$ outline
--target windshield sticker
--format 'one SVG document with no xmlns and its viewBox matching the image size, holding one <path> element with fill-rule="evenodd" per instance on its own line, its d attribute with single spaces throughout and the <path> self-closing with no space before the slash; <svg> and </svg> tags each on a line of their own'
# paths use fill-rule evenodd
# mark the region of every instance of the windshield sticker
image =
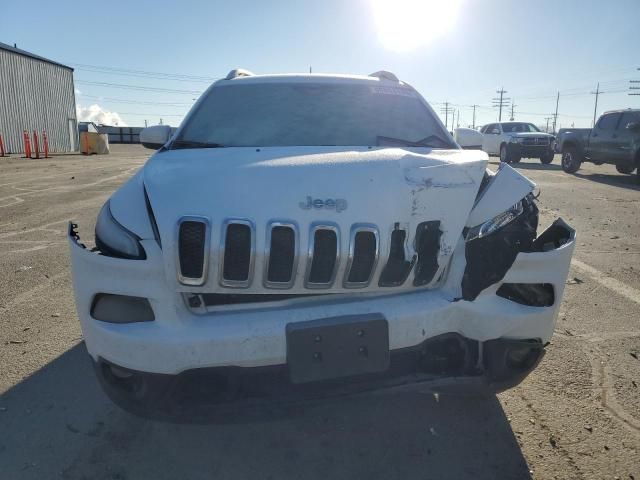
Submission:
<svg viewBox="0 0 640 480">
<path fill-rule="evenodd" d="M 400 96 L 404 96 L 414 98 L 416 98 L 416 92 L 411 89 L 407 88 L 402 88 L 386 86 L 376 86 L 370 87 L 372 93 L 377 94 L 395 95 Z"/>
</svg>

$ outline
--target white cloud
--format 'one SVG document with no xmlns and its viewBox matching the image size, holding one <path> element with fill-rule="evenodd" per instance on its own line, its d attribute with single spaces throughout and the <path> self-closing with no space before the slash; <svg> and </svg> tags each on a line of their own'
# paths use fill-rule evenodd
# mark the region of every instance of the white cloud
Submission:
<svg viewBox="0 0 640 480">
<path fill-rule="evenodd" d="M 127 126 L 118 113 L 105 110 L 97 104 L 94 104 L 87 107 L 80 105 L 76 106 L 78 122 L 89 121 L 98 124 L 114 126 Z"/>
</svg>

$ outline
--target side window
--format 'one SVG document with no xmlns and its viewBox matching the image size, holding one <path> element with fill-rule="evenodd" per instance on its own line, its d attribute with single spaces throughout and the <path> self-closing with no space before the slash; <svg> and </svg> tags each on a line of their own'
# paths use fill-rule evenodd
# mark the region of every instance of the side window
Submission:
<svg viewBox="0 0 640 480">
<path fill-rule="evenodd" d="M 624 112 L 618 126 L 618 130 L 624 130 L 628 124 L 633 122 L 640 123 L 640 111 L 632 111 L 630 112 Z"/>
<path fill-rule="evenodd" d="M 487 126 L 484 126 L 480 129 L 480 133 L 484 134 L 485 132 L 486 134 Z"/>
<path fill-rule="evenodd" d="M 614 130 L 617 124 L 620 117 L 620 113 L 611 113 L 613 114 L 608 114 L 601 117 L 597 124 L 597 128 L 600 130 Z"/>
<path fill-rule="evenodd" d="M 488 129 L 488 133 L 493 134 L 500 134 L 500 129 L 498 124 L 492 124 Z"/>
</svg>

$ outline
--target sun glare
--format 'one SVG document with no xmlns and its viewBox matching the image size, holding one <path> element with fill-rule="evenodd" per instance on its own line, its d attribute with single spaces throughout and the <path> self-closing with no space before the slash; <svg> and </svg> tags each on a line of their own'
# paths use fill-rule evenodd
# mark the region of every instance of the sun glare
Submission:
<svg viewBox="0 0 640 480">
<path fill-rule="evenodd" d="M 461 0 L 372 0 L 373 12 L 379 38 L 385 48 L 400 52 L 410 51 L 428 44 L 434 39 L 452 28 L 456 20 Z"/>
</svg>

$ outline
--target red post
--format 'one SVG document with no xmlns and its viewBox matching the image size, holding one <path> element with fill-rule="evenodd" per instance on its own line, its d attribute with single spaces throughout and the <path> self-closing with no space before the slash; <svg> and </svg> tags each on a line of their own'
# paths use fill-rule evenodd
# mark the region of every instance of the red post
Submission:
<svg viewBox="0 0 640 480">
<path fill-rule="evenodd" d="M 0 157 L 4 157 L 5 155 L 4 145 L 3 140 L 2 134 L 0 134 Z"/>
<path fill-rule="evenodd" d="M 28 132 L 25 129 L 23 132 L 23 137 L 25 154 L 25 158 L 31 158 L 31 147 L 30 140 Z"/>
<path fill-rule="evenodd" d="M 43 130 L 42 134 L 43 142 L 44 154 L 44 158 L 49 158 L 49 154 L 48 137 L 47 132 Z"/>
<path fill-rule="evenodd" d="M 37 132 L 34 129 L 33 134 L 33 141 L 35 154 L 35 158 L 38 159 L 40 158 L 39 145 Z"/>
</svg>

